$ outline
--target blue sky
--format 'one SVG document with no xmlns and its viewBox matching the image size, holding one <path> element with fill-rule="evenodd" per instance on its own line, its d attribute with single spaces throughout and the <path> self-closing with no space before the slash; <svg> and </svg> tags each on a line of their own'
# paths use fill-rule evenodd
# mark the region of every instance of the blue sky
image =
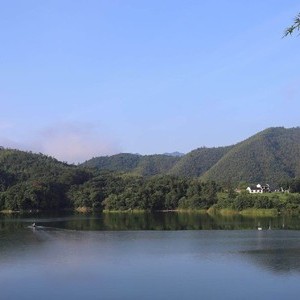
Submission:
<svg viewBox="0 0 300 300">
<path fill-rule="evenodd" d="M 95 156 L 126 152 L 148 154 L 178 151 L 185 153 L 202 146 L 222 146 L 236 143 L 263 129 L 273 126 L 299 127 L 300 95 L 300 58 L 298 54 L 300 39 L 297 35 L 282 39 L 283 31 L 300 11 L 300 1 L 284 0 L 217 0 L 213 1 L 141 0 L 31 1 L 0 1 L 0 145 L 52 155 L 61 160 L 76 163 Z"/>
</svg>

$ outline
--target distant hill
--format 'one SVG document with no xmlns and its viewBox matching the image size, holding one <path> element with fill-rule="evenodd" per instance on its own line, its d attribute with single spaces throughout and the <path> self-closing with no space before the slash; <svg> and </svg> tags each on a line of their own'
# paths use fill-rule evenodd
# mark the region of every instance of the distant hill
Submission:
<svg viewBox="0 0 300 300">
<path fill-rule="evenodd" d="M 299 192 L 300 164 L 300 128 L 294 128 L 286 129 L 281 127 L 264 130 L 233 146 L 213 148 L 199 148 L 181 157 L 169 155 L 144 155 L 126 153 L 110 156 L 94 158 L 79 166 L 66 164 L 46 155 L 10 149 L 0 148 L 0 210 L 49 210 L 77 208 L 113 209 L 146 209 L 153 210 L 181 208 L 207 208 L 216 203 L 217 199 L 216 194 L 219 185 L 230 183 L 234 184 L 244 181 L 248 183 L 268 183 L 275 186 L 278 182 L 298 177 L 288 183 L 292 191 Z M 292 194 L 291 201 L 298 201 Z M 186 177 L 197 177 L 201 180 L 196 180 Z M 208 180 L 215 180 L 217 184 Z"/>
<path fill-rule="evenodd" d="M 276 183 L 282 180 L 295 177 L 300 175 L 300 127 L 287 129 L 280 127 L 276 128 L 270 128 L 258 133 L 251 137 L 237 144 L 233 147 L 213 166 L 201 177 L 204 179 L 212 179 L 221 182 L 231 181 L 232 182 L 239 182 L 243 181 L 255 183 L 262 182 Z"/>
<path fill-rule="evenodd" d="M 87 180 L 91 171 L 80 167 L 91 168 L 100 171 L 104 170 L 122 172 L 145 176 L 164 174 L 188 177 L 200 177 L 204 180 L 214 180 L 221 183 L 228 182 L 237 183 L 243 181 L 250 183 L 265 182 L 275 184 L 286 179 L 300 177 L 300 128 L 289 128 L 277 127 L 264 130 L 235 145 L 225 147 L 209 148 L 202 147 L 194 150 L 182 156 L 175 156 L 168 154 L 144 155 L 125 153 L 110 156 L 96 157 L 87 161 L 80 166 L 68 165 L 49 156 L 16 150 L 0 148 L 0 192 L 9 185 L 21 182 L 37 180 L 51 182 L 62 182 L 66 184 L 75 184 Z"/>
<path fill-rule="evenodd" d="M 142 156 L 138 154 L 123 153 L 110 156 L 103 156 L 95 157 L 83 163 L 82 166 L 96 168 L 100 170 L 104 170 L 119 171 L 129 172 L 135 169 L 138 165 L 142 157 Z"/>
<path fill-rule="evenodd" d="M 7 149 L 0 147 L 0 173 L 6 178 L 10 178 L 11 182 L 9 183 L 16 182 L 14 183 L 29 181 L 63 181 L 69 184 L 76 184 L 84 181 L 89 177 L 88 172 L 73 165 L 71 165 L 61 162 L 54 158 L 46 155 L 12 149 Z"/>
<path fill-rule="evenodd" d="M 5 149 L 0 146 L 0 210 L 4 209 L 13 210 L 39 209 L 50 210 L 62 208 L 68 208 L 73 204 L 68 197 L 68 192 L 73 186 L 82 184 L 90 179 L 94 175 L 89 170 L 85 170 L 76 166 L 63 163 L 51 157 L 42 154 L 38 154 L 10 149 Z"/>
<path fill-rule="evenodd" d="M 141 155 L 125 153 L 121 153 L 116 155 L 108 156 L 97 157 L 87 161 L 80 166 L 95 168 L 99 170 L 105 170 L 125 172 L 130 172 L 138 175 L 147 176 L 151 176 L 159 174 L 166 174 L 180 159 L 180 157 L 161 154 L 149 155 Z"/>
<path fill-rule="evenodd" d="M 174 156 L 169 154 L 157 155 L 141 155 L 125 153 L 111 156 L 101 157 L 97 157 L 85 162 L 82 166 L 94 167 L 100 170 L 107 170 L 127 172 L 141 175 L 150 176 L 160 174 L 168 174 L 189 177 L 200 177 L 205 180 L 214 180 L 220 182 L 228 182 L 237 183 L 243 181 L 251 183 L 266 182 L 277 184 L 279 181 L 300 176 L 300 127 L 287 129 L 282 127 L 275 127 L 266 129 L 235 145 L 223 147 L 211 148 L 202 147 L 194 150 L 182 156 Z"/>
<path fill-rule="evenodd" d="M 169 173 L 173 175 L 183 176 L 188 177 L 197 177 L 202 175 L 221 159 L 233 146 L 227 146 L 229 147 L 207 148 L 205 147 L 199 148 L 190 152 L 181 158 L 174 166 Z"/>
<path fill-rule="evenodd" d="M 189 177 L 197 177 L 203 174 L 217 162 L 231 147 L 220 147 L 218 148 L 199 148 L 185 155 L 182 155 L 177 152 L 170 154 L 141 155 L 125 153 L 109 156 L 102 156 L 93 158 L 83 163 L 81 166 L 95 168 L 99 170 L 106 170 L 124 172 L 128 172 L 144 176 L 151 176 L 161 174 L 168 174 Z"/>
<path fill-rule="evenodd" d="M 160 174 L 166 174 L 189 177 L 200 177 L 204 180 L 214 180 L 218 182 L 230 182 L 235 183 L 243 181 L 251 183 L 265 182 L 276 183 L 283 180 L 300 176 L 300 127 L 287 129 L 282 127 L 276 127 L 264 130 L 241 142 L 235 145 L 223 147 L 209 148 L 204 147 L 196 149 L 182 156 L 174 156 L 169 154 L 157 155 L 141 155 L 125 153 L 111 156 L 101 157 L 97 157 L 87 161 L 82 165 L 88 167 L 93 167 L 99 170 L 107 170 L 128 172 L 140 175 L 149 176 Z"/>
</svg>

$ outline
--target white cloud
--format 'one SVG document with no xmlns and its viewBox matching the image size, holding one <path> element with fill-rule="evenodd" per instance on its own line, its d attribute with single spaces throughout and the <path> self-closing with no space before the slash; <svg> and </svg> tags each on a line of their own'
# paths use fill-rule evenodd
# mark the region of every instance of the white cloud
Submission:
<svg viewBox="0 0 300 300">
<path fill-rule="evenodd" d="M 58 123 L 42 130 L 34 134 L 31 140 L 17 142 L 10 139 L 0 137 L 0 145 L 6 147 L 29 151 L 38 152 L 55 157 L 59 160 L 71 163 L 79 163 L 96 156 L 109 155 L 120 152 L 120 147 L 110 138 L 95 125 L 87 123 L 66 122 L 64 123 Z"/>
<path fill-rule="evenodd" d="M 67 161 L 71 163 L 77 163 L 92 158 L 93 156 L 108 155 L 117 152 L 118 146 L 109 138 L 103 132 L 99 132 L 99 128 L 93 124 L 83 123 L 60 123 L 42 131 L 36 144 L 42 151 L 44 153 L 55 157 L 60 160 Z"/>
</svg>

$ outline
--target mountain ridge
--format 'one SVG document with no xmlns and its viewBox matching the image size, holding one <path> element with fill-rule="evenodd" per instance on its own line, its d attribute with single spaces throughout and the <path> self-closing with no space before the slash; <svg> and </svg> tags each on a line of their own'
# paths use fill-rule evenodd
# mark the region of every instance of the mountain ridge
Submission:
<svg viewBox="0 0 300 300">
<path fill-rule="evenodd" d="M 122 153 L 110 156 L 95 157 L 77 166 L 61 162 L 45 155 L 0 147 L 0 170 L 5 180 L 12 180 L 11 174 L 21 174 L 26 177 L 26 175 L 22 170 L 31 168 L 36 178 L 43 177 L 47 169 L 51 167 L 54 176 L 59 176 L 60 171 L 73 173 L 76 168 L 94 169 L 98 171 L 113 171 L 148 177 L 158 175 L 171 175 L 185 177 L 199 177 L 203 180 L 212 180 L 222 183 L 230 182 L 234 183 L 245 182 L 252 183 L 265 182 L 276 183 L 300 176 L 300 127 L 287 128 L 281 127 L 270 127 L 253 135 L 246 139 L 234 145 L 221 147 L 203 147 L 195 149 L 182 156 L 174 156 L 167 154 L 144 155 L 127 153 Z"/>
<path fill-rule="evenodd" d="M 193 150 L 188 153 L 173 160 L 169 159 L 168 163 L 165 162 L 167 155 L 160 154 L 144 156 L 140 155 L 136 157 L 136 164 L 130 168 L 120 164 L 114 168 L 109 165 L 108 160 L 123 155 L 122 153 L 115 156 L 94 158 L 82 164 L 82 166 L 96 167 L 101 170 L 111 170 L 136 173 L 140 175 L 149 176 L 160 174 L 165 174 L 188 177 L 200 177 L 204 180 L 213 180 L 223 182 L 230 181 L 233 183 L 244 181 L 253 183 L 271 181 L 276 183 L 283 180 L 300 176 L 300 127 L 287 128 L 281 127 L 270 127 L 253 135 L 246 139 L 236 144 L 222 147 L 203 147 Z M 152 172 L 143 169 L 143 165 L 147 165 L 150 170 L 153 163 Z M 96 164 L 102 160 L 102 164 Z"/>
<path fill-rule="evenodd" d="M 235 145 L 233 148 L 202 176 L 203 179 L 212 179 L 218 181 L 226 181 L 229 177 L 232 182 L 246 181 L 255 183 L 261 181 L 268 182 L 278 182 L 282 180 L 295 177 L 300 176 L 300 128 L 298 127 L 287 129 L 283 127 L 272 127 L 264 130 Z"/>
</svg>

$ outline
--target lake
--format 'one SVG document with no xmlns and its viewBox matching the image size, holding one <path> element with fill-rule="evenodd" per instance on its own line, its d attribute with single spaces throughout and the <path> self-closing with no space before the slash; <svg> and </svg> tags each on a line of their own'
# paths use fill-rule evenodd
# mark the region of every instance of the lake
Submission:
<svg viewBox="0 0 300 300">
<path fill-rule="evenodd" d="M 254 299 L 298 299 L 300 291 L 300 230 L 300 218 L 247 218 L 239 216 L 224 217 L 193 213 L 119 214 L 65 214 L 5 215 L 0 216 L 0 299 L 9 299 Z M 39 225 L 36 229 L 28 227 L 35 221 Z M 259 225 L 265 230 L 257 231 Z"/>
</svg>

